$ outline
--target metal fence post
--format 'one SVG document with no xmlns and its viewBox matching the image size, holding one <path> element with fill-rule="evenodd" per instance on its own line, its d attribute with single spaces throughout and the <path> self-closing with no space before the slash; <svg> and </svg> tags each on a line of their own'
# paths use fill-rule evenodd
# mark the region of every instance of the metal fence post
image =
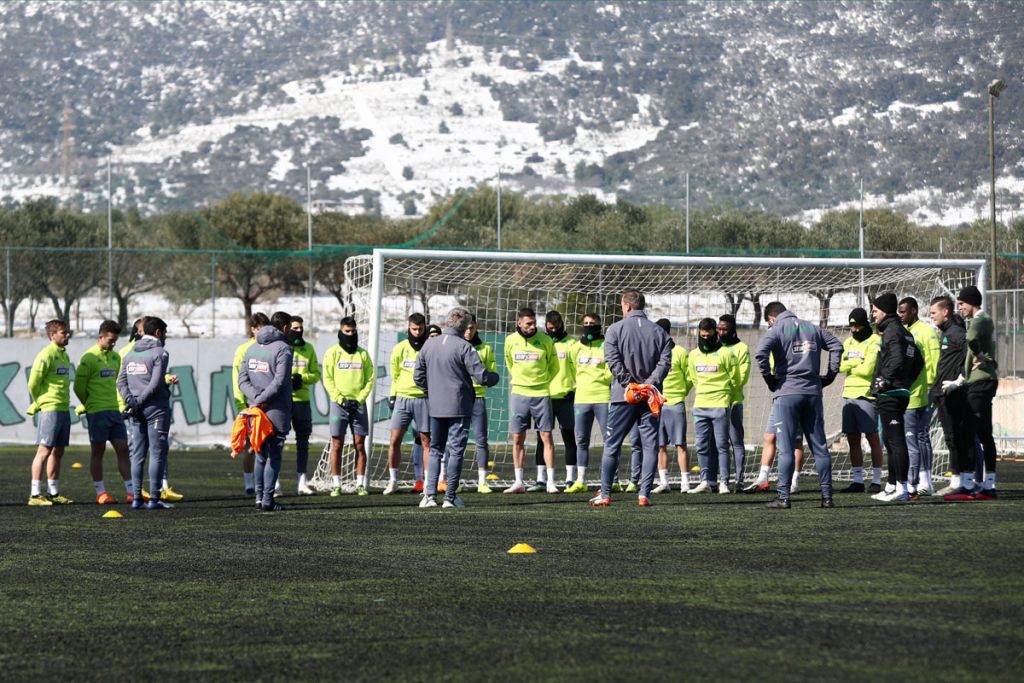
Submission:
<svg viewBox="0 0 1024 683">
<path fill-rule="evenodd" d="M 217 259 L 216 254 L 212 254 L 211 257 L 211 338 L 217 338 L 216 323 L 216 301 L 217 297 L 216 282 L 216 269 Z"/>
</svg>

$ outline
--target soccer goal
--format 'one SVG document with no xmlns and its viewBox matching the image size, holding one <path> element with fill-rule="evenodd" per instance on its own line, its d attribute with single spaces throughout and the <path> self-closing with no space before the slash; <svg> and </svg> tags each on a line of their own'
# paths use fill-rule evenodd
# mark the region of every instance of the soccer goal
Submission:
<svg viewBox="0 0 1024 683">
<path fill-rule="evenodd" d="M 706 257 L 376 249 L 372 255 L 348 258 L 345 269 L 359 326 L 377 368 L 377 380 L 371 397 L 373 421 L 368 449 L 370 481 L 375 486 L 386 484 L 389 417 L 387 402 L 391 379 L 387 373 L 391 349 L 404 337 L 409 314 L 420 311 L 433 323 L 441 323 L 452 306 L 463 305 L 477 316 L 480 337 L 494 348 L 501 384 L 488 390 L 490 459 L 499 482 L 513 479 L 511 443 L 508 434 L 509 377 L 504 368 L 504 338 L 515 330 L 516 310 L 527 305 L 535 310 L 542 326 L 544 313 L 556 309 L 563 315 L 569 335 L 578 335 L 584 313 L 599 313 L 605 328 L 622 317 L 618 302 L 624 289 L 637 288 L 645 294 L 650 319 L 669 318 L 675 343 L 694 348 L 699 319 L 734 313 L 740 337 L 753 349 L 766 328 L 761 309 L 770 301 L 779 300 L 799 316 L 829 328 L 843 340 L 848 335 L 847 316 L 855 306 L 869 307 L 870 299 L 885 290 L 916 297 L 924 320 L 932 297 L 954 293 L 969 283 L 985 289 L 985 266 L 983 260 L 929 260 Z M 748 481 L 755 473 L 772 398 L 755 370 L 747 387 L 744 411 Z M 847 446 L 840 433 L 842 377 L 825 391 L 825 420 L 836 480 L 851 478 Z M 935 474 L 944 474 L 947 459 L 940 433 L 932 434 L 936 452 Z M 411 436 L 407 435 L 401 475 L 405 483 L 412 483 Z M 593 429 L 590 472 L 600 472 L 593 457 L 600 457 L 600 429 Z M 475 478 L 472 437 L 464 460 L 468 481 Z M 528 437 L 527 473 L 532 472 L 535 433 Z M 556 429 L 556 463 L 561 473 L 564 456 Z M 629 441 L 623 448 L 623 473 L 629 474 Z M 346 443 L 345 474 L 352 476 L 350 447 Z M 813 461 L 809 454 L 803 471 L 813 473 Z M 692 415 L 692 395 L 687 401 L 688 415 Z M 691 447 L 691 465 L 696 464 L 696 454 Z M 318 472 L 327 470 L 323 460 Z"/>
</svg>

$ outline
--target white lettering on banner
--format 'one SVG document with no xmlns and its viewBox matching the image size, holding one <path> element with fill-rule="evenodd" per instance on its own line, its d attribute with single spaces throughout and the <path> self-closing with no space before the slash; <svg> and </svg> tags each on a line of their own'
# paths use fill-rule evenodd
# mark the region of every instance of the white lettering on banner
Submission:
<svg viewBox="0 0 1024 683">
<path fill-rule="evenodd" d="M 252 358 L 248 362 L 248 370 L 261 373 L 269 373 L 270 369 L 269 362 Z"/>
<path fill-rule="evenodd" d="M 343 370 L 362 370 L 362 361 L 338 361 L 337 368 Z"/>
<path fill-rule="evenodd" d="M 513 356 L 515 361 L 530 362 L 535 362 L 540 360 L 540 354 L 531 352 L 515 352 Z"/>
<path fill-rule="evenodd" d="M 126 375 L 139 376 L 148 375 L 149 373 L 148 369 L 144 363 L 129 361 L 126 366 Z"/>
</svg>

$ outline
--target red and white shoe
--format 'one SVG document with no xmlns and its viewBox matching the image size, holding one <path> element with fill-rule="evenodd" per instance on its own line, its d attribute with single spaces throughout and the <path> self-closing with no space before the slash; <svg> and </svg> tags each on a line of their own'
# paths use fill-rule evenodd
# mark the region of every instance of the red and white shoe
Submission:
<svg viewBox="0 0 1024 683">
<path fill-rule="evenodd" d="M 611 506 L 612 502 L 610 497 L 606 497 L 601 494 L 599 494 L 588 501 L 588 505 L 592 507 L 604 507 Z"/>
<path fill-rule="evenodd" d="M 640 496 L 638 499 L 638 503 L 640 507 L 650 507 L 653 505 L 651 501 L 648 497 L 644 496 Z"/>
<path fill-rule="evenodd" d="M 105 491 L 96 496 L 96 501 L 98 505 L 112 505 L 118 503 L 117 499 L 112 495 Z"/>
<path fill-rule="evenodd" d="M 414 483 L 413 490 L 414 493 L 423 493 L 424 489 L 424 480 L 418 480 Z"/>
</svg>

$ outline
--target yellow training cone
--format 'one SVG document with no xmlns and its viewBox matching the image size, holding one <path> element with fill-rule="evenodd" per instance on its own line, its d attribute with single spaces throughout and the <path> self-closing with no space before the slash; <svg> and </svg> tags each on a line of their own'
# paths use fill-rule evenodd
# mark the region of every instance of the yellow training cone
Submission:
<svg viewBox="0 0 1024 683">
<path fill-rule="evenodd" d="M 486 479 L 491 481 L 495 481 L 499 479 L 498 475 L 491 473 L 486 476 Z"/>
<path fill-rule="evenodd" d="M 487 465 L 488 465 L 488 468 L 494 468 L 495 466 L 495 461 L 489 461 Z"/>
<path fill-rule="evenodd" d="M 119 512 L 115 510 L 111 510 L 106 512 L 102 517 L 106 519 L 118 519 L 123 518 L 123 515 Z"/>
<path fill-rule="evenodd" d="M 691 468 L 691 472 L 695 472 L 696 473 L 700 472 L 700 468 L 699 466 L 695 466 Z"/>
<path fill-rule="evenodd" d="M 535 549 L 529 545 L 525 543 L 518 543 L 508 550 L 508 554 L 532 554 L 537 553 Z"/>
<path fill-rule="evenodd" d="M 79 469 L 83 468 L 83 467 L 82 463 L 78 462 L 76 462 L 71 465 L 72 469 Z"/>
<path fill-rule="evenodd" d="M 951 471 L 947 471 L 945 474 L 946 477 L 952 477 L 952 473 L 953 474 Z"/>
</svg>

